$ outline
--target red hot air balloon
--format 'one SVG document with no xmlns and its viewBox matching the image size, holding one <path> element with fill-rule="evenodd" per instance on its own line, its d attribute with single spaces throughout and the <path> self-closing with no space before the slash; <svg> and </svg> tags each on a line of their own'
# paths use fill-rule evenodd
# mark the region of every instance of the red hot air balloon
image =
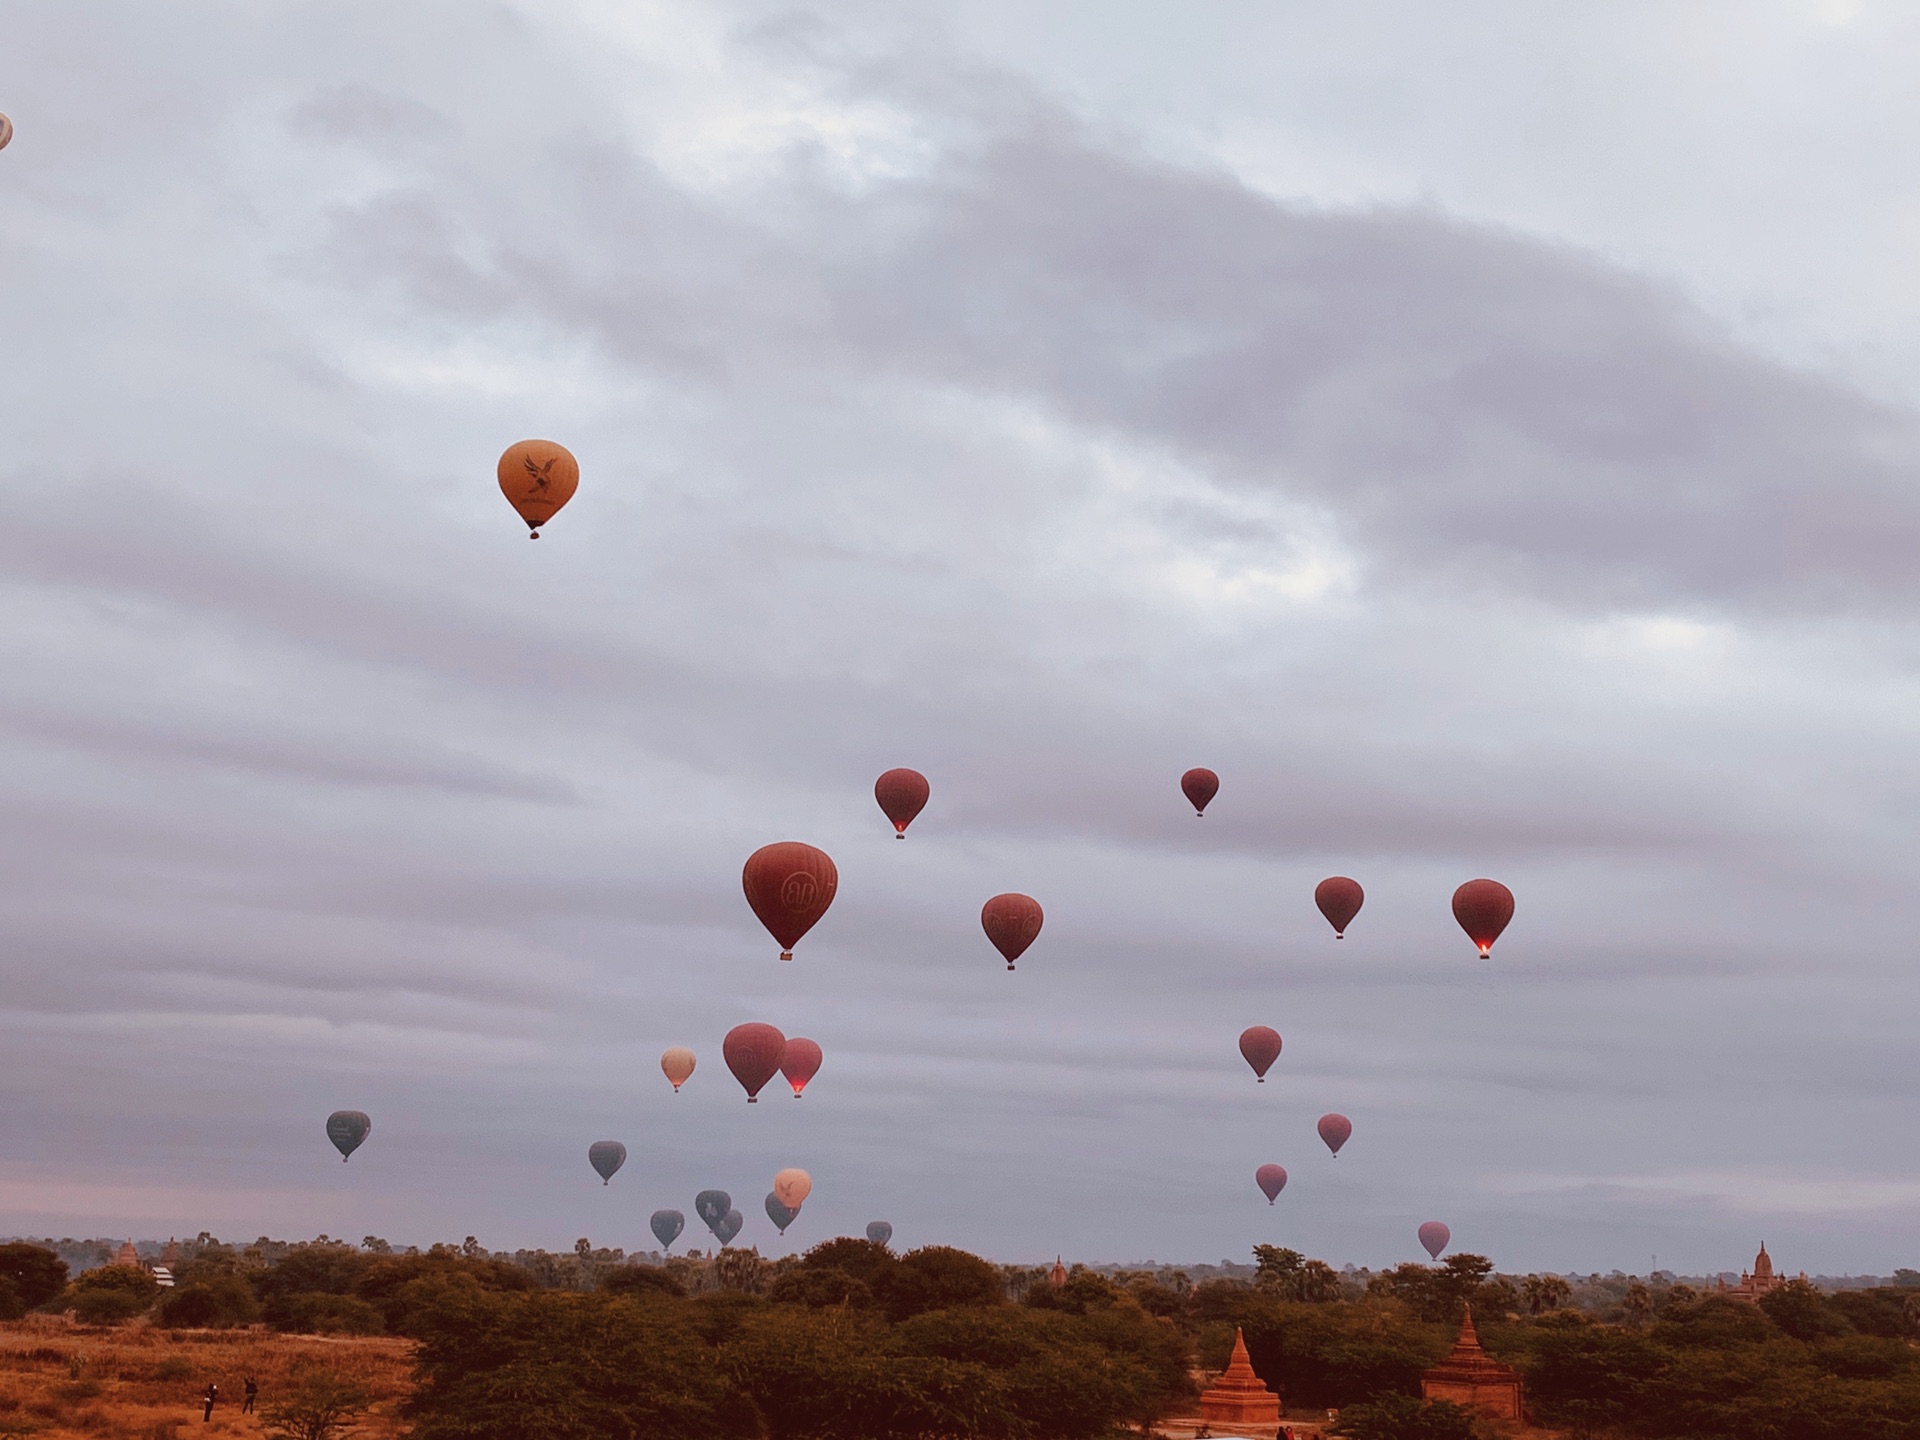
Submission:
<svg viewBox="0 0 1920 1440">
<path fill-rule="evenodd" d="M 1006 960 L 1009 971 L 1014 970 L 1017 958 L 1026 951 L 1040 933 L 1044 920 L 1043 908 L 1031 897 L 1017 893 L 1005 893 L 993 897 L 982 907 L 981 920 L 986 935 Z"/>
<path fill-rule="evenodd" d="M 1317 1124 L 1318 1134 L 1336 1158 L 1340 1150 L 1352 1134 L 1352 1124 L 1348 1118 L 1338 1113 L 1329 1113 L 1321 1117 Z"/>
<path fill-rule="evenodd" d="M 1287 1173 L 1284 1168 L 1276 1164 L 1265 1164 L 1258 1168 L 1255 1175 L 1256 1183 L 1272 1205 L 1287 1183 Z"/>
<path fill-rule="evenodd" d="M 797 1037 L 786 1041 L 780 1065 L 781 1071 L 792 1088 L 795 1097 L 800 1098 L 805 1087 L 818 1071 L 823 1061 L 823 1052 L 817 1043 L 809 1039 Z"/>
<path fill-rule="evenodd" d="M 1431 1258 L 1437 1261 L 1440 1255 L 1450 1243 L 1450 1229 L 1445 1224 L 1437 1221 L 1430 1221 L 1418 1226 L 1418 1239 Z"/>
<path fill-rule="evenodd" d="M 1482 878 L 1469 881 L 1455 891 L 1452 901 L 1453 914 L 1468 936 L 1478 947 L 1481 958 L 1489 957 L 1492 945 L 1511 921 L 1515 907 L 1514 895 L 1500 882 Z"/>
<path fill-rule="evenodd" d="M 907 827 L 926 805 L 930 795 L 930 786 L 925 776 L 912 769 L 896 768 L 883 773 L 875 782 L 875 798 L 886 817 L 895 825 L 897 838 L 904 840 Z"/>
<path fill-rule="evenodd" d="M 1260 1083 L 1264 1083 L 1265 1074 L 1282 1052 L 1282 1038 L 1275 1030 L 1265 1026 L 1253 1026 L 1243 1031 L 1239 1039 L 1240 1052 L 1254 1071 Z"/>
<path fill-rule="evenodd" d="M 831 858 L 817 848 L 800 842 L 788 841 L 764 846 L 750 856 L 743 870 L 743 887 L 748 903 L 761 922 L 782 947 L 781 960 L 792 960 L 792 947 L 813 927 L 830 906 L 837 888 L 837 870 Z"/>
<path fill-rule="evenodd" d="M 1206 807 L 1218 792 L 1220 782 L 1216 773 L 1207 768 L 1193 768 L 1184 773 L 1181 779 L 1181 787 L 1187 799 L 1194 805 L 1197 817 L 1203 816 Z"/>
<path fill-rule="evenodd" d="M 787 1046 L 786 1038 L 776 1027 L 762 1023 L 748 1023 L 733 1027 L 723 1041 L 723 1055 L 728 1068 L 746 1091 L 749 1103 L 757 1103 L 757 1095 L 780 1068 Z"/>
<path fill-rule="evenodd" d="M 1351 924 L 1364 903 L 1364 891 L 1358 883 L 1350 878 L 1337 876 L 1325 879 L 1315 888 L 1314 897 L 1317 907 L 1335 930 L 1337 938 L 1344 938 L 1344 929 Z"/>
</svg>

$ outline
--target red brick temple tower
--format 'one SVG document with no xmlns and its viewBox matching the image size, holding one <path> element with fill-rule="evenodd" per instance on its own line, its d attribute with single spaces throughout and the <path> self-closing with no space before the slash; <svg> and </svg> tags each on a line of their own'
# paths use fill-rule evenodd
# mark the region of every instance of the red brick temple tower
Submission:
<svg viewBox="0 0 1920 1440">
<path fill-rule="evenodd" d="M 1240 1330 L 1236 1329 L 1234 1348 L 1227 1368 L 1200 1399 L 1201 1415 L 1207 1427 L 1228 1426 L 1238 1430 L 1264 1426 L 1268 1435 L 1276 1434 L 1281 1418 L 1281 1399 L 1259 1379 L 1253 1369 Z"/>
<path fill-rule="evenodd" d="M 1442 1399 L 1489 1416 L 1521 1422 L 1524 1408 L 1521 1378 L 1516 1371 L 1488 1355 L 1479 1343 L 1469 1308 L 1464 1315 L 1460 1335 L 1452 1352 L 1437 1366 L 1422 1375 L 1422 1398 Z"/>
</svg>

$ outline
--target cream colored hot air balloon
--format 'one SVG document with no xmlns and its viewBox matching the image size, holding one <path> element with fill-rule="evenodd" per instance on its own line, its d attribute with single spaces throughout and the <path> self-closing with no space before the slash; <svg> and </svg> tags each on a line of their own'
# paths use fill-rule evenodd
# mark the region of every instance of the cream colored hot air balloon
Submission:
<svg viewBox="0 0 1920 1440">
<path fill-rule="evenodd" d="M 792 1210 L 799 1210 L 810 1193 L 812 1184 L 811 1177 L 805 1170 L 797 1168 L 787 1168 L 778 1173 L 773 1179 L 773 1192 L 781 1204 Z"/>
<path fill-rule="evenodd" d="M 5 114 L 0 114 L 0 150 L 4 149 L 10 141 L 13 135 L 13 124 Z"/>
<path fill-rule="evenodd" d="M 693 1051 L 684 1047 L 674 1046 L 664 1051 L 660 1060 L 661 1069 L 672 1084 L 676 1093 L 697 1067 Z"/>
</svg>

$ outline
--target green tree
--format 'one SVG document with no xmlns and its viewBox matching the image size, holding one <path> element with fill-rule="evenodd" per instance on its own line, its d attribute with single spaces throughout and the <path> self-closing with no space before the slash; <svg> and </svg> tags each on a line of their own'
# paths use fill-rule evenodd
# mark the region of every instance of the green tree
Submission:
<svg viewBox="0 0 1920 1440">
<path fill-rule="evenodd" d="M 1475 1440 L 1483 1433 L 1469 1412 L 1445 1400 L 1424 1401 L 1410 1395 L 1388 1394 L 1369 1402 L 1342 1408 L 1333 1434 L 1353 1440 Z"/>
<path fill-rule="evenodd" d="M 1549 1311 L 1565 1307 L 1571 1299 L 1572 1287 L 1563 1277 L 1550 1274 L 1530 1274 L 1522 1281 L 1521 1294 L 1527 1313 L 1537 1316 Z"/>
<path fill-rule="evenodd" d="M 161 1299 L 158 1314 L 161 1325 L 173 1328 L 230 1328 L 252 1324 L 260 1316 L 260 1306 L 251 1288 L 240 1275 L 215 1273 L 174 1287 Z"/>
<path fill-rule="evenodd" d="M 1780 1330 L 1798 1340 L 1809 1341 L 1850 1333 L 1853 1328 L 1844 1315 L 1834 1307 L 1807 1281 L 1794 1278 L 1759 1299 L 1759 1308 Z"/>
<path fill-rule="evenodd" d="M 11 1242 L 0 1246 L 0 1282 L 6 1282 L 0 1291 L 0 1318 L 13 1319 L 58 1297 L 67 1286 L 69 1266 L 52 1249 L 25 1242 Z"/>
<path fill-rule="evenodd" d="M 365 1386 L 320 1366 L 307 1366 L 296 1372 L 287 1388 L 270 1398 L 260 1411 L 264 1434 L 276 1440 L 344 1440 L 356 1431 L 371 1399 Z"/>
<path fill-rule="evenodd" d="M 160 1288 L 150 1273 L 141 1265 L 110 1265 L 83 1272 L 67 1290 L 71 1307 L 82 1324 L 117 1324 L 144 1313 L 152 1307 Z"/>
</svg>

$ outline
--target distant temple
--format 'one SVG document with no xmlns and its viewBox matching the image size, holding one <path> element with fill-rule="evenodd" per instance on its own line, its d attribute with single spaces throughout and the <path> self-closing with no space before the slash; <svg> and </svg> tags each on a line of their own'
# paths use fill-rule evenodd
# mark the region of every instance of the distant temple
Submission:
<svg viewBox="0 0 1920 1440">
<path fill-rule="evenodd" d="M 1420 1383 L 1424 1399 L 1445 1400 L 1491 1417 L 1520 1422 L 1524 1417 L 1523 1381 L 1515 1370 L 1489 1356 L 1479 1343 L 1469 1308 L 1464 1315 L 1461 1331 L 1453 1351 L 1439 1365 L 1423 1373 Z"/>
<path fill-rule="evenodd" d="M 1069 1273 L 1061 1257 L 1057 1256 L 1055 1264 L 1047 1274 L 1047 1283 L 1052 1290 L 1059 1290 L 1069 1282 Z"/>
<path fill-rule="evenodd" d="M 1241 1331 L 1237 1329 L 1229 1365 L 1199 1400 L 1204 1429 L 1224 1424 L 1238 1431 L 1261 1427 L 1269 1437 L 1277 1432 L 1281 1418 L 1281 1399 L 1254 1373 Z"/>
<path fill-rule="evenodd" d="M 1751 1272 L 1743 1272 L 1737 1286 L 1728 1287 L 1723 1276 L 1718 1278 L 1714 1293 L 1747 1304 L 1757 1304 L 1761 1298 L 1788 1283 L 1787 1279 L 1775 1275 L 1772 1262 L 1763 1243 L 1756 1258 Z M 1798 1279 L 1806 1281 L 1805 1272 L 1801 1272 Z"/>
<path fill-rule="evenodd" d="M 115 1254 L 111 1263 L 117 1266 L 143 1267 L 143 1263 L 136 1250 L 133 1242 L 129 1239 L 119 1249 Z"/>
</svg>

